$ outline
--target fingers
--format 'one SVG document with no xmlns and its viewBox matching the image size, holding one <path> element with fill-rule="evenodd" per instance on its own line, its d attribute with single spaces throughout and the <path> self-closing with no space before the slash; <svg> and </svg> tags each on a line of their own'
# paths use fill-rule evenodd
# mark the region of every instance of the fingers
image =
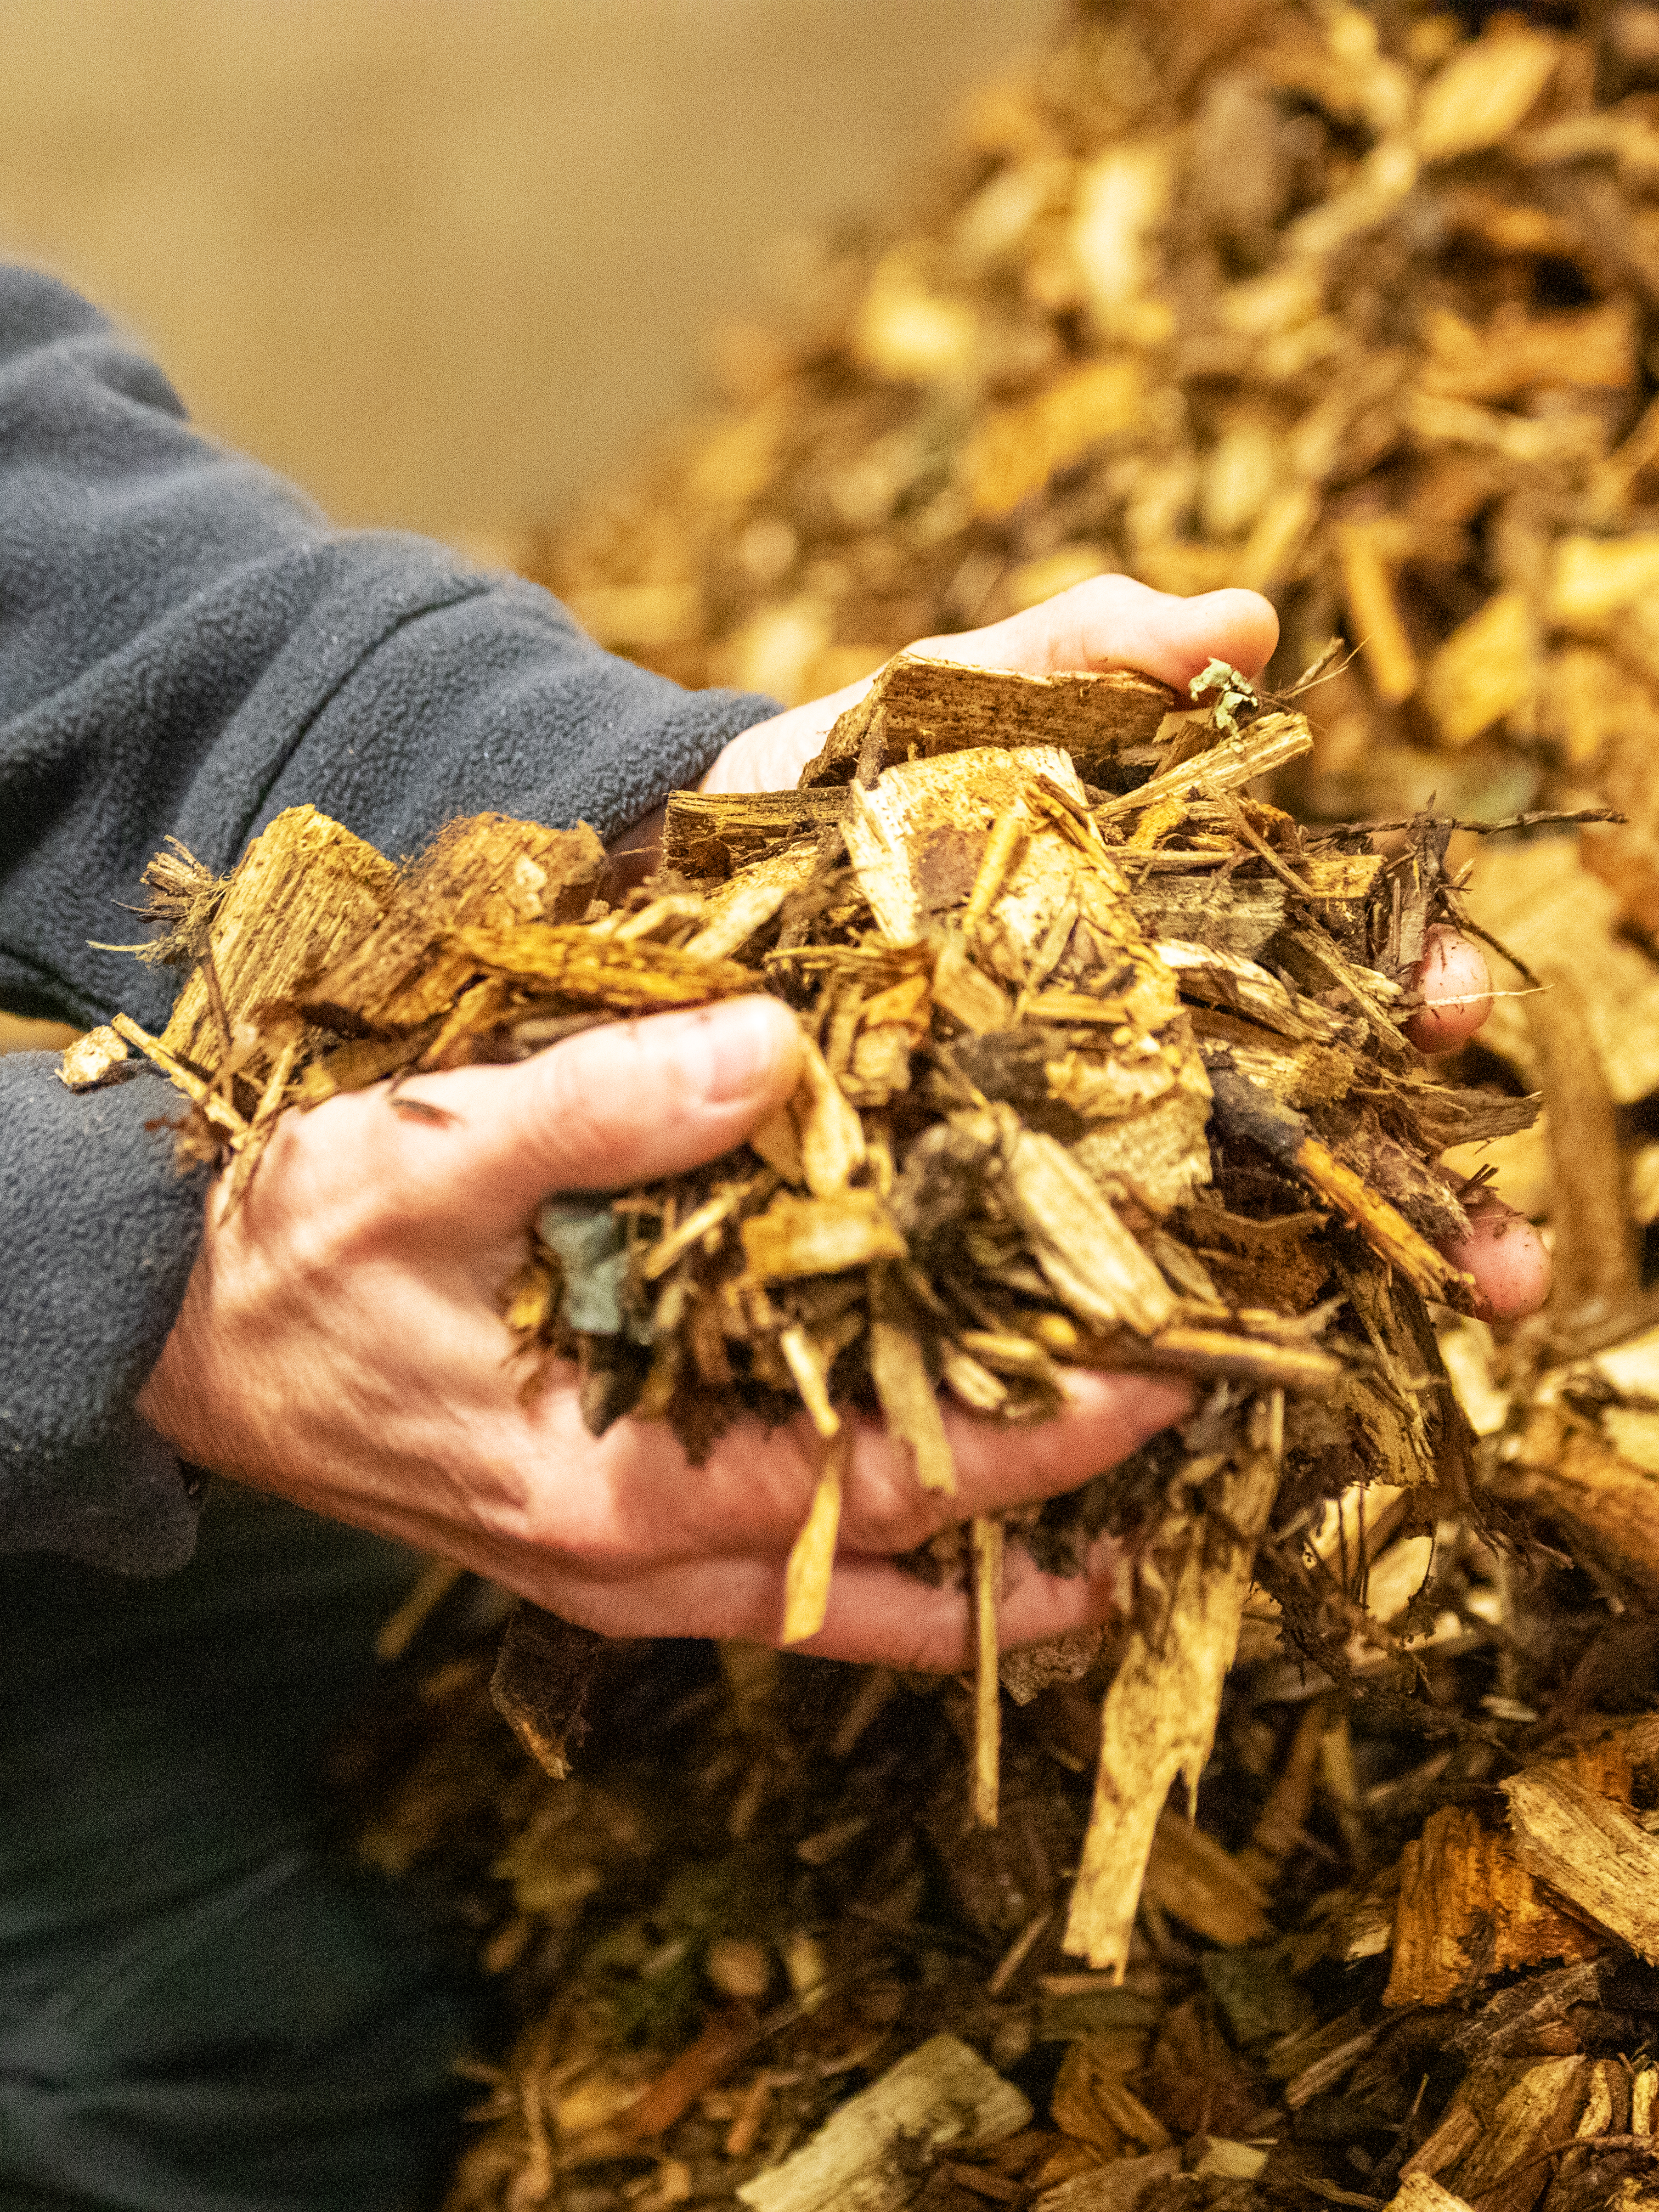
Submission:
<svg viewBox="0 0 1659 2212">
<path fill-rule="evenodd" d="M 1467 1236 L 1442 1245 L 1446 1258 L 1474 1278 L 1480 1316 L 1492 1321 L 1518 1320 L 1539 1310 L 1549 1297 L 1551 1259 L 1540 1236 L 1527 1219 L 1492 1195 L 1471 1186 L 1473 1194 L 1465 1198 L 1471 1224 Z M 1427 1054 L 1443 1054 L 1458 1047 L 1478 1031 L 1492 1009 L 1490 971 L 1481 947 L 1449 926 L 1431 928 L 1415 981 L 1426 1003 L 1405 1027 L 1407 1039 Z"/>
<path fill-rule="evenodd" d="M 959 1492 L 951 1518 L 996 1511 L 1074 1489 L 1124 1459 L 1155 1435 L 1190 1415 L 1196 1395 L 1188 1382 L 1160 1377 L 1073 1370 L 1063 1372 L 1067 1409 L 1054 1420 L 1012 1430 L 954 1411 L 945 1413 L 945 1426 L 956 1459 Z M 904 1469 L 909 1470 L 910 1453 L 899 1446 Z"/>
<path fill-rule="evenodd" d="M 1091 579 L 1042 605 L 982 629 L 928 642 L 926 650 L 939 657 L 974 665 L 1013 668 L 1035 675 L 1113 667 L 1134 669 L 1182 690 L 1212 659 L 1220 659 L 1253 677 L 1264 668 L 1278 641 L 1278 618 L 1269 602 L 1254 592 L 1231 588 L 1188 598 L 1158 592 L 1126 576 Z"/>
<path fill-rule="evenodd" d="M 532 1556 L 515 1551 L 483 1567 L 500 1581 L 569 1620 L 615 1637 L 683 1634 L 775 1644 L 784 1617 L 786 1561 L 781 1555 L 679 1564 L 613 1585 L 538 1571 Z M 936 1672 L 956 1672 L 971 1665 L 969 1598 L 961 1588 L 936 1588 L 889 1561 L 843 1550 L 836 1556 L 823 1629 L 798 1648 L 812 1655 Z M 1108 1539 L 1094 1546 L 1085 1574 L 1062 1577 L 1042 1572 L 1018 1541 L 1008 1546 L 999 1620 L 999 1645 L 1012 1648 L 1108 1620 L 1121 1610 L 1126 1595 L 1122 1554 Z"/>
<path fill-rule="evenodd" d="M 769 1431 L 750 1419 L 726 1431 L 695 1470 L 662 1423 L 618 1420 L 597 1446 L 582 1432 L 574 1391 L 548 1394 L 530 1413 L 532 1437 L 510 1454 L 518 1493 L 506 1531 L 530 1543 L 559 1542 L 593 1579 L 627 1579 L 641 1564 L 662 1566 L 757 1553 L 786 1556 L 807 1516 L 823 1463 L 823 1446 L 803 1416 Z M 953 1522 L 1061 1493 L 1089 1481 L 1191 1408 L 1188 1388 L 1152 1378 L 1082 1373 L 1067 1376 L 1069 1408 L 1054 1421 L 1014 1429 L 950 1412 L 945 1420 L 957 1462 L 957 1489 L 950 1494 L 921 1487 L 911 1450 L 874 1419 L 857 1416 L 854 1451 L 845 1482 L 840 1540 L 850 1552 L 890 1554 L 909 1550 Z M 599 1479 L 573 1492 L 563 1471 L 581 1454 L 597 1459 Z"/>
<path fill-rule="evenodd" d="M 974 1664 L 969 1594 L 959 1589 L 933 1589 L 892 1565 L 854 1555 L 837 1559 L 823 1630 L 799 1648 L 815 1654 L 933 1672 L 960 1671 Z M 1102 1539 L 1093 1547 L 1085 1573 L 1063 1577 L 1043 1572 L 1017 1539 L 1007 1546 L 998 1620 L 999 1648 L 1007 1650 L 1107 1622 L 1125 1609 L 1130 1595 L 1125 1554 L 1110 1539 Z"/>
<path fill-rule="evenodd" d="M 1426 1003 L 1405 1027 L 1406 1038 L 1425 1054 L 1437 1054 L 1451 1051 L 1471 1037 L 1486 1019 L 1492 1005 L 1489 968 L 1481 947 L 1450 927 L 1440 924 L 1428 932 L 1425 954 L 1414 980 Z"/>
<path fill-rule="evenodd" d="M 398 1166 L 441 1205 L 461 1209 L 477 1224 L 522 1219 L 553 1192 L 599 1191 L 655 1180 L 704 1164 L 740 1141 L 796 1087 L 800 1068 L 801 1034 L 793 1012 L 779 1001 L 757 994 L 706 1008 L 597 1028 L 562 1042 L 517 1066 L 471 1068 L 414 1079 L 398 1092 L 405 1111 L 386 1114 L 389 1141 L 403 1152 Z M 443 1117 L 430 1121 L 406 1114 L 410 1101 Z"/>
<path fill-rule="evenodd" d="M 1551 1288 L 1551 1257 L 1538 1231 L 1522 1215 L 1496 1198 L 1482 1193 L 1465 1196 L 1471 1224 L 1468 1236 L 1443 1246 L 1446 1257 L 1474 1277 L 1481 1317 L 1493 1322 L 1522 1319 L 1542 1309 Z"/>
</svg>

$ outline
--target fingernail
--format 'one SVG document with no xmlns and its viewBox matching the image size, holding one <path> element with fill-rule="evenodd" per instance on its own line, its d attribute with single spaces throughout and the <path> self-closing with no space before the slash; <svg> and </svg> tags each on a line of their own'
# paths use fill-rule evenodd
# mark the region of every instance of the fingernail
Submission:
<svg viewBox="0 0 1659 2212">
<path fill-rule="evenodd" d="M 721 1104 L 750 1098 L 761 1091 L 783 1090 L 799 1060 L 799 1031 L 782 1005 L 761 996 L 736 1000 L 710 1011 L 705 1032 L 708 1057 L 704 1088 L 708 1103 Z"/>
</svg>

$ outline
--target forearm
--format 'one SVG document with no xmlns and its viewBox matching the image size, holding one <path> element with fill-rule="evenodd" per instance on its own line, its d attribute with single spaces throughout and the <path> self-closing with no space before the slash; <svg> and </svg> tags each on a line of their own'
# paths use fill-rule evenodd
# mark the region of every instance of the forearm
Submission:
<svg viewBox="0 0 1659 2212">
<path fill-rule="evenodd" d="M 132 937 L 143 866 L 170 835 L 216 872 L 283 806 L 314 803 L 396 858 L 420 848 L 449 817 L 487 810 L 619 833 L 703 770 L 732 735 L 772 712 L 771 702 L 723 693 L 693 695 L 602 653 L 547 594 L 515 579 L 484 576 L 415 538 L 337 532 L 279 480 L 193 432 L 163 377 L 85 304 L 46 278 L 0 269 L 0 1006 L 90 1022 L 123 1006 L 154 1028 L 165 1024 L 176 978 L 106 943 Z M 170 1565 L 188 1553 L 191 1515 L 173 1459 L 136 1417 L 133 1401 L 173 1326 L 201 1231 L 202 1182 L 180 1182 L 173 1163 L 167 1097 L 149 1078 L 77 1100 L 41 1054 L 2 1061 L 4 1280 L 0 1302 L 9 1373 L 0 1407 L 0 1548 L 45 1546 L 137 1568 Z"/>
</svg>

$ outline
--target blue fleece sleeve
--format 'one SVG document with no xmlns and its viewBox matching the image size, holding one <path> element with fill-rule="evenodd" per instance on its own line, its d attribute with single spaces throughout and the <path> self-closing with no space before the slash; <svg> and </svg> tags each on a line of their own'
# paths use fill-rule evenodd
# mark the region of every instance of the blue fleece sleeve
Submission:
<svg viewBox="0 0 1659 2212">
<path fill-rule="evenodd" d="M 170 833 L 220 872 L 282 808 L 308 800 L 394 856 L 418 850 L 449 817 L 487 809 L 617 835 L 703 771 L 729 738 L 776 710 L 773 702 L 727 692 L 690 693 L 603 653 L 538 586 L 477 573 L 434 544 L 406 535 L 337 532 L 280 480 L 193 432 L 165 378 L 86 303 L 44 275 L 0 269 L 0 1006 L 91 1023 L 124 1006 L 151 1027 L 165 1023 L 174 979 L 88 941 L 130 939 L 143 868 Z M 148 1078 L 77 1100 L 31 1054 L 0 1061 L 0 1549 L 46 1546 L 112 1564 L 155 1570 L 187 1556 L 191 1516 L 178 1470 L 164 1474 L 131 1406 L 175 1315 L 199 1232 L 201 1187 L 174 1176 L 165 1134 L 146 1126 L 170 1109 Z"/>
</svg>

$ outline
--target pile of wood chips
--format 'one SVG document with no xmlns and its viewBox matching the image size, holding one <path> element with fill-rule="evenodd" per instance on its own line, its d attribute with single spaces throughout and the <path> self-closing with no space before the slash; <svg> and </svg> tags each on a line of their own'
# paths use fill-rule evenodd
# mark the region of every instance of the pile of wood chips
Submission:
<svg viewBox="0 0 1659 2212">
<path fill-rule="evenodd" d="M 793 322 L 729 332 L 720 353 L 727 404 L 565 529 L 496 549 L 558 591 L 603 642 L 691 684 L 738 683 L 793 701 L 825 694 L 917 640 L 991 621 L 1105 569 L 1182 592 L 1247 584 L 1269 594 L 1283 618 L 1282 683 L 1340 631 L 1359 657 L 1321 696 L 1314 749 L 1285 784 L 1298 811 L 1334 819 L 1443 811 L 1496 817 L 1603 794 L 1633 819 L 1601 853 L 1650 927 L 1659 919 L 1659 846 L 1644 760 L 1659 731 L 1659 410 L 1650 404 L 1659 321 L 1659 9 L 1638 3 L 1501 14 L 1293 0 L 1075 1 L 1053 49 L 1025 79 L 985 90 L 907 220 L 841 233 L 805 265 Z"/>
<path fill-rule="evenodd" d="M 790 1632 L 808 1634 L 823 1604 L 848 1412 L 879 1409 L 941 1487 L 951 1478 L 933 1386 L 989 1419 L 1040 1415 L 1069 1359 L 1178 1370 L 1206 1383 L 1198 1421 L 1017 1532 L 1059 1565 L 1103 1528 L 1129 1538 L 1124 1620 L 1106 1642 L 993 1670 L 998 1529 L 914 1563 L 977 1589 L 978 1667 L 945 1686 L 732 1646 L 614 1649 L 573 1727 L 568 1646 L 520 1613 L 499 1697 L 562 1781 L 528 1760 L 493 1704 L 500 1594 L 437 1569 L 387 1632 L 387 1698 L 342 1772 L 372 1863 L 430 1888 L 501 1981 L 518 2040 L 479 2067 L 482 2131 L 455 2177 L 451 2212 L 746 2203 L 762 2212 L 1401 2206 L 1403 2212 L 1658 2206 L 1659 1318 L 1650 1289 L 1659 1208 L 1659 9 L 1635 3 L 1521 17 L 1260 0 L 1078 5 L 1031 78 L 982 97 L 910 229 L 842 239 L 819 257 L 793 331 L 732 335 L 726 411 L 561 533 L 513 549 L 604 641 L 676 677 L 805 698 L 1109 568 L 1176 591 L 1252 584 L 1282 613 L 1281 691 L 1337 632 L 1355 649 L 1304 695 L 1263 699 L 1220 670 L 1194 708 L 1134 678 L 969 684 L 939 722 L 940 671 L 902 659 L 793 795 L 675 804 L 663 878 L 605 910 L 596 841 L 495 820 L 458 828 L 411 874 L 307 811 L 275 824 L 225 888 L 176 858 L 158 884 L 190 981 L 158 1053 L 194 1102 L 191 1141 L 249 1175 L 277 1112 L 396 1073 L 528 1051 L 603 1017 L 767 985 L 797 1007 L 817 1048 L 801 1096 L 749 1152 L 608 1211 L 548 1211 L 514 1300 L 526 1362 L 575 1355 L 595 1426 L 629 1407 L 671 1419 L 694 1452 L 736 1413 L 809 1410 L 824 1473 L 792 1577 Z M 1553 1232 L 1558 1288 L 1546 1316 L 1505 1337 L 1469 1317 L 1427 1239 L 1456 1225 L 1443 1149 Z M 1519 957 L 1481 1041 L 1437 1085 L 1399 1037 L 1414 951 L 1472 856 L 1467 916 Z M 1447 847 L 1447 817 L 1617 806 L 1625 823 Z M 1299 830 L 1261 791 L 1310 819 L 1395 823 L 1394 842 Z M 123 1038 L 79 1047 L 75 1080 L 106 1079 Z"/>
</svg>

